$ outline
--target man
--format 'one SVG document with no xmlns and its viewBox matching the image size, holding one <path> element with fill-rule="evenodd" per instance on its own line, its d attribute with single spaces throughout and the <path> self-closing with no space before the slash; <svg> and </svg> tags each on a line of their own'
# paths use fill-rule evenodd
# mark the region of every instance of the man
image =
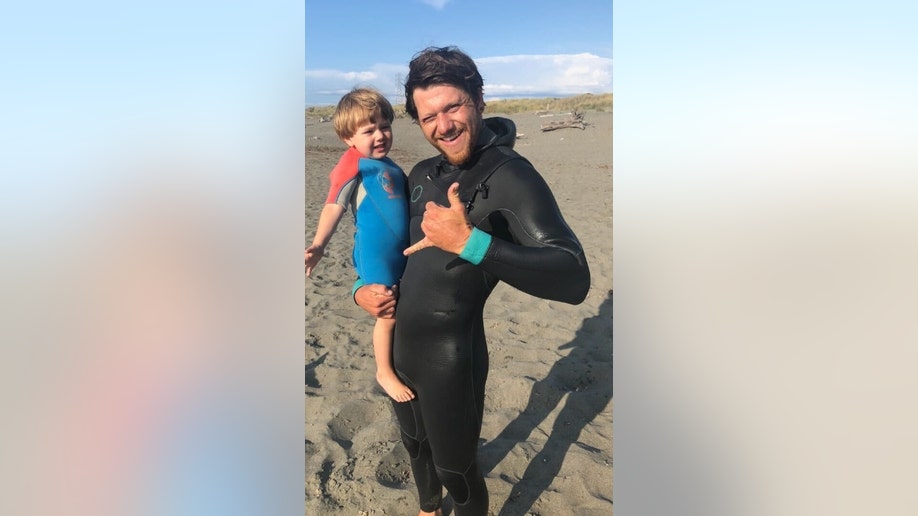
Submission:
<svg viewBox="0 0 918 516">
<path fill-rule="evenodd" d="M 476 457 L 482 421 L 488 358 L 482 315 L 485 301 L 499 280 L 537 297 L 577 304 L 585 298 L 590 284 L 589 270 L 580 243 L 564 220 L 549 187 L 530 163 L 512 150 L 516 135 L 514 122 L 503 118 L 484 118 L 483 81 L 472 59 L 455 47 L 425 49 L 412 59 L 405 87 L 407 111 L 441 155 L 419 162 L 410 173 L 408 186 L 411 247 L 404 252 L 409 256 L 397 299 L 398 320 L 394 340 L 394 366 L 401 379 L 417 394 L 415 399 L 394 406 L 419 493 L 420 515 L 441 514 L 442 487 L 446 487 L 453 499 L 457 516 L 483 516 L 488 514 L 488 493 Z M 383 285 L 362 285 L 359 279 L 354 301 L 375 317 L 393 317 L 396 307 L 395 288 Z"/>
</svg>

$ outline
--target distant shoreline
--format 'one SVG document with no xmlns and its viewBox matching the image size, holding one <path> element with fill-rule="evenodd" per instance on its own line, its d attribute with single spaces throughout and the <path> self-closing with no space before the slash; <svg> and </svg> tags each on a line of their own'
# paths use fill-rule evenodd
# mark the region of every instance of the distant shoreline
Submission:
<svg viewBox="0 0 918 516">
<path fill-rule="evenodd" d="M 613 93 L 593 94 L 587 94 L 559 97 L 523 98 L 492 100 L 486 101 L 486 107 L 485 114 L 502 113 L 508 114 L 547 111 L 612 111 L 613 103 Z M 330 116 L 334 111 L 335 105 L 327 105 L 323 106 L 312 106 L 305 108 L 306 117 L 315 117 Z M 404 103 L 393 105 L 397 117 L 406 116 Z"/>
</svg>

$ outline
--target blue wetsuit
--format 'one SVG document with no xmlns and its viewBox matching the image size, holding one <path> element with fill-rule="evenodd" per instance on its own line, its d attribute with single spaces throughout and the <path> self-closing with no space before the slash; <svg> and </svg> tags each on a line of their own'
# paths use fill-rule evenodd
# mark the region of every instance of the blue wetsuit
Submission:
<svg viewBox="0 0 918 516">
<path fill-rule="evenodd" d="M 375 159 L 363 157 L 355 148 L 350 148 L 341 158 L 330 175 L 331 186 L 326 204 L 335 203 L 351 207 L 356 219 L 356 227 L 352 257 L 359 277 L 365 282 L 391 286 L 397 284 L 404 269 L 406 258 L 402 253 L 408 246 L 408 215 L 405 191 L 406 179 L 404 172 L 389 158 Z"/>
</svg>

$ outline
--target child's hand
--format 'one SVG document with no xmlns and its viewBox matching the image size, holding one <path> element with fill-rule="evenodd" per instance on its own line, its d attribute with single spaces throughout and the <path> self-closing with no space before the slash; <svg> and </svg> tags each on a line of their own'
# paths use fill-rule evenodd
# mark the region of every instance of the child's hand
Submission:
<svg viewBox="0 0 918 516">
<path fill-rule="evenodd" d="M 324 255 L 324 247 L 316 245 L 312 245 L 306 249 L 304 253 L 305 259 L 305 268 L 306 276 L 310 277 L 313 269 Z"/>
</svg>

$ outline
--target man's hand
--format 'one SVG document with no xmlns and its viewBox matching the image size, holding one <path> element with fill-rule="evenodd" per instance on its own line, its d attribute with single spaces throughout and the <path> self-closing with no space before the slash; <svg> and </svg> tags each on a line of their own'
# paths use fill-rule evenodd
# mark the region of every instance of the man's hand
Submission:
<svg viewBox="0 0 918 516">
<path fill-rule="evenodd" d="M 307 277 L 310 277 L 313 269 L 324 255 L 324 247 L 316 245 L 312 245 L 305 250 L 305 272 Z"/>
<path fill-rule="evenodd" d="M 459 183 L 453 183 L 448 190 L 449 207 L 443 207 L 431 201 L 426 204 L 421 228 L 425 237 L 402 253 L 407 256 L 427 247 L 434 246 L 451 253 L 460 254 L 465 246 L 471 234 L 472 227 L 467 218 L 464 206 L 459 197 Z"/>
<path fill-rule="evenodd" d="M 359 287 L 354 295 L 355 302 L 363 309 L 376 318 L 392 319 L 395 315 L 395 311 L 397 292 L 398 286 L 389 287 L 379 284 L 371 284 Z"/>
</svg>

